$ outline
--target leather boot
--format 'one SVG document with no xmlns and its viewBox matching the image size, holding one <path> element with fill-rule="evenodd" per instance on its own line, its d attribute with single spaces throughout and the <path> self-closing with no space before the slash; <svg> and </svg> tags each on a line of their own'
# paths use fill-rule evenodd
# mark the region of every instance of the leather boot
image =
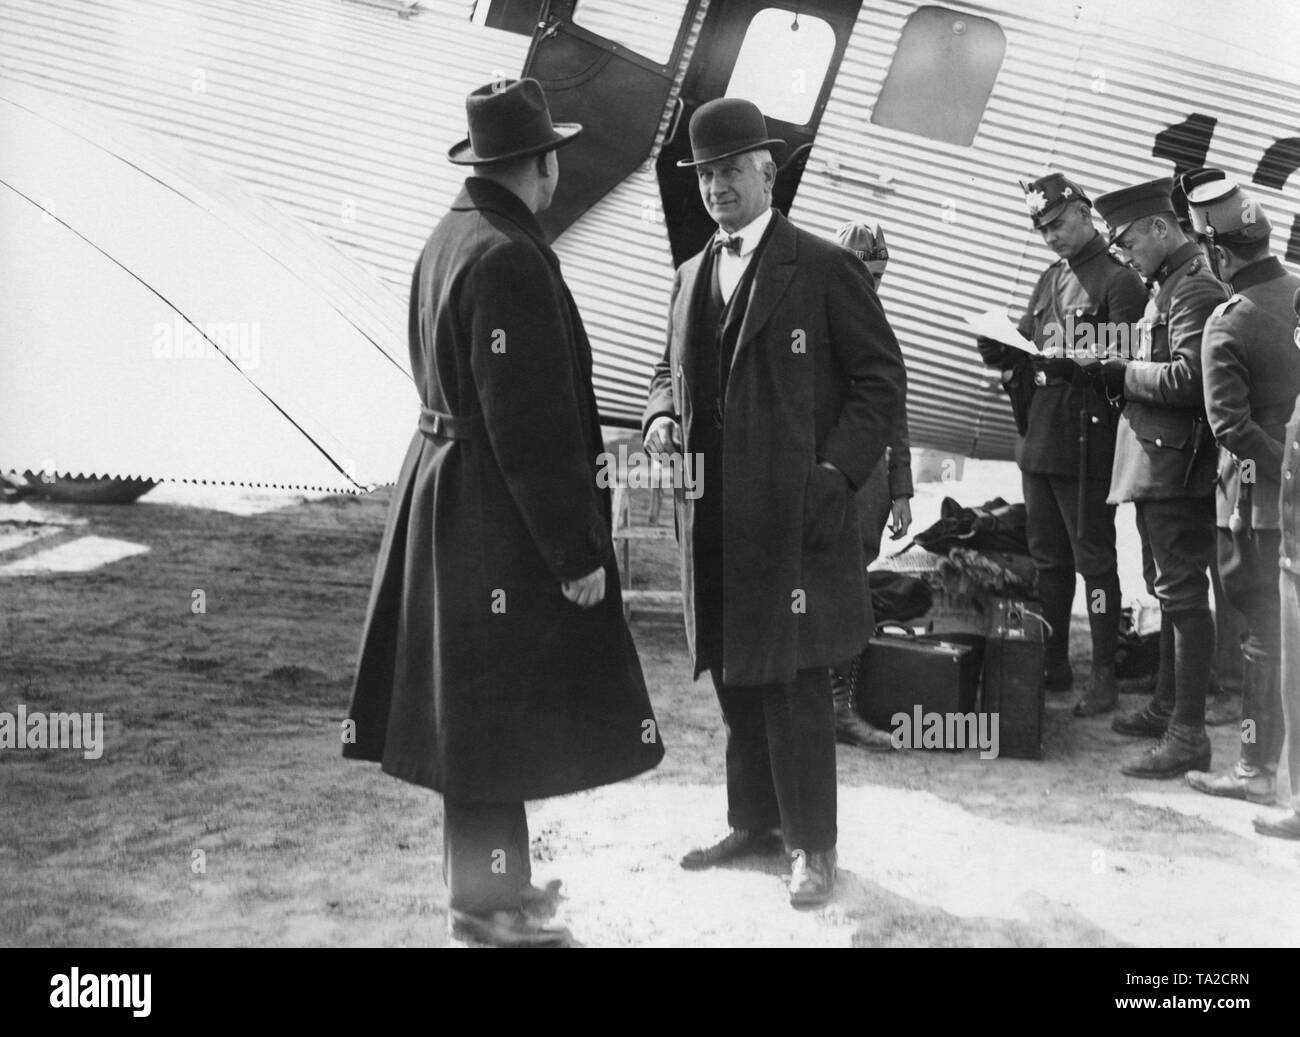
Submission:
<svg viewBox="0 0 1300 1037">
<path fill-rule="evenodd" d="M 1118 686 L 1114 664 L 1100 665 L 1094 662 L 1092 668 L 1088 687 L 1073 708 L 1073 715 L 1080 717 L 1088 717 L 1111 711 L 1115 708 L 1118 702 Z"/>
<path fill-rule="evenodd" d="M 1190 770 L 1208 770 L 1211 759 L 1211 744 L 1203 728 L 1190 727 L 1171 720 L 1164 737 L 1161 741 L 1121 768 L 1122 773 L 1129 776 L 1142 778 L 1165 779 L 1176 777 Z"/>
<path fill-rule="evenodd" d="M 1252 767 L 1239 760 L 1232 770 L 1225 774 L 1217 776 L 1201 771 L 1189 771 L 1186 775 L 1187 784 L 1196 790 L 1209 795 L 1245 800 L 1257 804 L 1273 804 L 1276 798 L 1276 775 L 1264 769 Z"/>
<path fill-rule="evenodd" d="M 1069 660 L 1069 640 L 1071 612 L 1075 589 L 1075 575 L 1073 571 L 1039 570 L 1038 575 L 1038 590 L 1045 618 L 1051 630 L 1045 642 L 1044 669 L 1045 689 L 1050 692 L 1062 692 L 1072 690 L 1073 675 Z"/>
<path fill-rule="evenodd" d="M 848 671 L 846 666 L 836 666 L 832 673 L 832 688 L 834 703 L 837 741 L 872 751 L 891 751 L 894 747 L 890 733 L 876 728 L 864 720 L 855 710 L 850 682 L 845 675 Z"/>
<path fill-rule="evenodd" d="M 1118 715 L 1112 720 L 1112 731 L 1132 737 L 1162 738 L 1166 732 L 1169 720 L 1172 715 L 1175 699 L 1174 683 L 1176 660 L 1175 628 L 1170 618 L 1162 613 L 1159 647 L 1159 662 L 1154 693 L 1150 701 L 1142 709 Z"/>
</svg>

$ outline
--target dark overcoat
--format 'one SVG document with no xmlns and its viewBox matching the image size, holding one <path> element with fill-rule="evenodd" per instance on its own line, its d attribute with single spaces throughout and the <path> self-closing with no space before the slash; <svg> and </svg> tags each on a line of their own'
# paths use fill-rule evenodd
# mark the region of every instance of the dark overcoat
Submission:
<svg viewBox="0 0 1300 1037">
<path fill-rule="evenodd" d="M 1279 528 L 1278 506 L 1285 427 L 1300 389 L 1300 351 L 1291 340 L 1296 318 L 1291 302 L 1300 286 L 1300 276 L 1289 273 L 1275 256 L 1242 269 L 1232 283 L 1235 294 L 1212 312 L 1204 331 L 1204 382 L 1208 417 L 1219 447 L 1219 480 L 1216 494 L 1217 526 L 1226 529 L 1237 506 L 1242 482 L 1242 462 L 1253 466 L 1253 487 L 1250 495 L 1251 529 L 1274 530 Z"/>
<path fill-rule="evenodd" d="M 581 320 L 537 220 L 517 196 L 492 181 L 472 177 L 424 246 L 412 283 L 409 332 L 412 369 L 422 404 L 421 420 L 400 470 L 380 551 L 364 631 L 350 717 L 355 723 L 355 742 L 343 747 L 347 758 L 381 761 L 385 772 L 462 800 L 508 802 L 567 793 L 624 779 L 654 767 L 664 755 L 637 655 L 624 619 L 611 539 L 609 493 L 596 485 L 603 444 L 591 381 L 591 351 Z M 560 584 L 604 566 L 607 592 L 602 604 L 586 610 L 564 599 Z"/>
<path fill-rule="evenodd" d="M 723 679 L 729 684 L 752 685 L 793 680 L 798 670 L 853 658 L 869 638 L 873 626 L 853 489 L 863 484 L 895 434 L 907 384 L 901 354 L 866 267 L 850 251 L 800 229 L 775 212 L 769 238 L 760 251 L 727 382 L 724 427 L 724 472 L 704 471 L 703 494 L 722 493 L 724 553 Z M 695 313 L 706 292 L 704 251 L 683 263 L 673 280 L 667 348 L 652 377 L 644 426 L 663 414 L 678 419 L 690 453 L 699 439 L 689 377 L 696 370 Z M 680 489 L 675 494 L 687 634 L 698 675 L 701 663 L 696 649 L 695 502 Z M 818 458 L 834 463 L 844 475 L 819 467 Z"/>
<path fill-rule="evenodd" d="M 1213 496 L 1216 477 L 1216 452 L 1205 416 L 1202 371 L 1202 348 L 1205 323 L 1216 306 L 1228 297 L 1227 289 L 1213 276 L 1199 247 L 1191 241 L 1173 252 L 1156 276 L 1159 286 L 1149 301 L 1141 323 L 1134 357 L 1125 370 L 1123 409 L 1118 428 L 1109 500 L 1112 504 Z"/>
</svg>

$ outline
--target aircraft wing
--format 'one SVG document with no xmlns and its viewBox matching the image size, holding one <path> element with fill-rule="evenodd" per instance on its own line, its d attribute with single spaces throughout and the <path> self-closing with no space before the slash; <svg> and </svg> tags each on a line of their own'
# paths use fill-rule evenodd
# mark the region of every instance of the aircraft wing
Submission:
<svg viewBox="0 0 1300 1037">
<path fill-rule="evenodd" d="M 420 411 L 406 356 L 406 303 L 327 242 L 234 183 L 138 131 L 105 124 L 102 111 L 90 122 L 36 90 L 0 81 L 0 283 L 5 287 L 0 322 L 0 470 L 209 482 L 354 492 L 394 481 Z"/>
</svg>

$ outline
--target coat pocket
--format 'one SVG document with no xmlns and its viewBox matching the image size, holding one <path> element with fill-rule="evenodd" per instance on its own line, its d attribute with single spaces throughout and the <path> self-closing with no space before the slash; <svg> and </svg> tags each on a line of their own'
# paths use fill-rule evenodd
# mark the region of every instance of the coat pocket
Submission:
<svg viewBox="0 0 1300 1037">
<path fill-rule="evenodd" d="M 1161 449 L 1183 450 L 1191 439 L 1195 424 L 1195 415 L 1163 409 L 1130 406 L 1129 420 L 1135 434 L 1146 445 Z"/>
<path fill-rule="evenodd" d="M 814 462 L 810 469 L 804 495 L 804 545 L 813 550 L 823 550 L 834 545 L 844 529 L 851 500 L 850 488 L 845 476 L 838 471 L 825 468 Z"/>
</svg>

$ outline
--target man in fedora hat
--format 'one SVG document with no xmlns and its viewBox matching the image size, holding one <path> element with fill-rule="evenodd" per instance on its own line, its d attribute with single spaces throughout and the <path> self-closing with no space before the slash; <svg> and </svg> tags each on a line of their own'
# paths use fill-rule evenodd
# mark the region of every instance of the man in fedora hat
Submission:
<svg viewBox="0 0 1300 1037">
<path fill-rule="evenodd" d="M 696 676 L 710 672 L 725 722 L 729 834 L 717 844 L 685 855 L 682 866 L 696 869 L 780 848 L 781 836 L 793 860 L 789 899 L 797 906 L 823 903 L 832 892 L 836 866 L 835 724 L 829 667 L 860 652 L 873 630 L 854 496 L 894 435 L 906 384 L 901 354 L 864 264 L 851 252 L 796 227 L 770 207 L 776 169 L 769 149 L 783 143 L 769 137 L 761 111 L 749 101 L 725 97 L 700 106 L 689 126 L 693 157 L 679 164 L 696 170 L 702 201 L 719 228 L 701 252 L 679 267 L 673 285 L 667 348 L 653 375 L 643 424 L 646 447 L 653 455 L 682 452 L 712 473 L 699 500 L 676 496 L 686 627 Z"/>
<path fill-rule="evenodd" d="M 1219 446 L 1217 501 L 1217 562 L 1227 600 L 1245 617 L 1245 635 L 1231 648 L 1243 658 L 1241 754 L 1232 770 L 1219 775 L 1190 771 L 1185 778 L 1194 789 L 1209 794 L 1272 804 L 1284 734 L 1281 699 L 1279 561 L 1281 540 L 1279 498 L 1285 427 L 1300 388 L 1300 354 L 1290 338 L 1295 319 L 1291 304 L 1300 282 L 1270 250 L 1271 221 L 1260 204 L 1218 168 L 1190 171 L 1181 178 L 1194 231 L 1204 237 L 1210 262 L 1235 293 L 1214 311 L 1205 325 L 1203 365 L 1207 417 Z"/>
<path fill-rule="evenodd" d="M 1228 293 L 1210 271 L 1201 248 L 1181 230 L 1172 201 L 1173 180 L 1165 177 L 1101 195 L 1095 205 L 1108 225 L 1115 254 L 1156 285 L 1138 328 L 1137 342 L 1128 355 L 1104 360 L 1100 375 L 1110 398 L 1124 406 L 1118 428 L 1110 495 L 1111 504 L 1134 501 L 1147 586 L 1160 602 L 1162 618 L 1161 654 L 1154 697 L 1143 710 L 1115 718 L 1111 726 L 1120 733 L 1161 738 L 1156 745 L 1121 768 L 1124 775 L 1163 779 L 1210 767 L 1211 747 L 1205 729 L 1206 694 L 1216 638 L 1210 610 L 1208 568 L 1214 553 L 1216 457 L 1205 416 L 1202 370 L 1202 341 L 1206 320 Z"/>
<path fill-rule="evenodd" d="M 638 660 L 623 614 L 611 539 L 610 500 L 595 477 L 603 446 L 591 379 L 592 355 L 582 322 L 536 217 L 554 196 L 558 174 L 556 151 L 581 132 L 578 125 L 552 125 L 541 86 L 528 79 L 480 88 L 467 98 L 469 138 L 451 149 L 451 162 L 474 167 L 458 197 L 426 242 L 414 271 L 410 303 L 410 356 L 421 405 L 419 424 L 399 474 L 378 559 L 349 717 L 356 728 L 344 756 L 382 762 L 385 773 L 443 793 L 445 869 L 451 932 L 500 945 L 542 945 L 565 942 L 568 931 L 543 921 L 555 893 L 532 886 L 524 801 L 564 794 L 628 778 L 654 767 L 664 755 Z"/>
</svg>

